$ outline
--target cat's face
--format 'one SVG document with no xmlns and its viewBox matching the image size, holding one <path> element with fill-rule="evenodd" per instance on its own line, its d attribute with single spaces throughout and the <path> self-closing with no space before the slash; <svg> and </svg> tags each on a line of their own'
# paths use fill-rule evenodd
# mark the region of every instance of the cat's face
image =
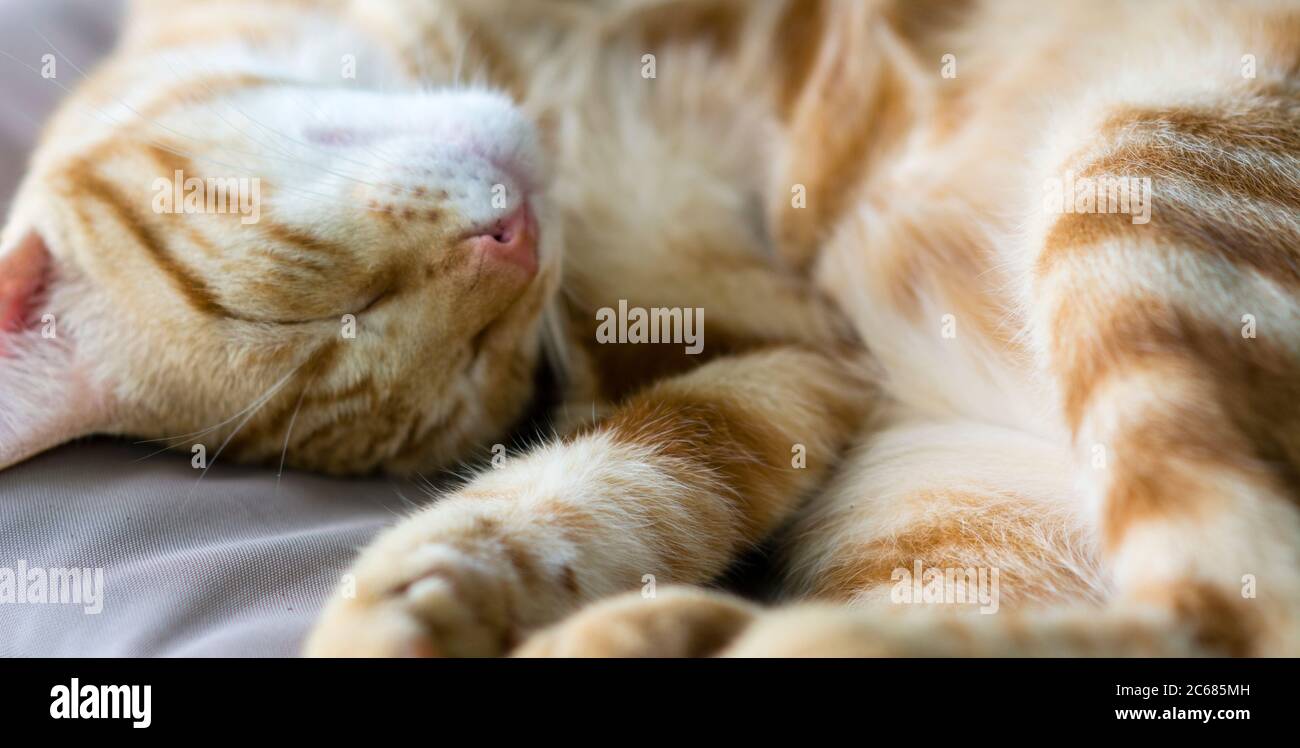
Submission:
<svg viewBox="0 0 1300 748">
<path fill-rule="evenodd" d="M 35 156 L 0 247 L 0 392 L 7 413 L 0 431 L 0 467 L 67 438 L 93 432 L 123 433 L 190 451 L 201 443 L 209 462 L 227 440 L 224 455 L 336 472 L 423 470 L 465 457 L 471 448 L 499 436 L 519 418 L 531 396 L 543 312 L 559 281 L 559 241 L 535 128 L 506 97 L 482 91 L 450 88 L 386 91 L 285 78 L 281 73 L 153 71 L 134 63 L 112 68 L 85 85 L 55 119 Z"/>
</svg>

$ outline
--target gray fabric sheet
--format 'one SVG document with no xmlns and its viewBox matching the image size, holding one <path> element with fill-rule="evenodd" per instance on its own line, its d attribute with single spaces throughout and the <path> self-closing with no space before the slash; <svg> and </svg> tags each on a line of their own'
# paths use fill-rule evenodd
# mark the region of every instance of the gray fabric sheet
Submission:
<svg viewBox="0 0 1300 748">
<path fill-rule="evenodd" d="M 286 471 L 277 486 L 275 471 L 251 469 L 217 461 L 202 481 L 186 455 L 158 454 L 147 445 L 97 440 L 65 446 L 0 474 L 0 600 L 6 569 L 103 568 L 102 612 L 87 615 L 85 604 L 0 603 L 0 656 L 285 656 L 295 654 L 320 605 L 360 545 L 410 507 L 419 492 L 384 479 L 346 481 Z M 14 59 L 37 69 L 50 41 L 77 66 L 86 69 L 108 48 L 121 4 L 104 0 L 0 0 L 0 52 L 0 79 L 0 205 L 7 205 L 40 122 L 64 92 Z M 57 81 L 71 89 L 81 77 L 60 57 Z"/>
<path fill-rule="evenodd" d="M 103 569 L 102 611 L 88 614 L 86 604 L 0 603 L 0 655 L 97 656 L 289 656 L 295 654 L 314 616 L 357 548 L 409 506 L 410 489 L 382 480 L 343 480 L 287 471 L 277 488 L 275 472 L 216 462 L 202 480 L 185 456 L 158 454 L 148 446 L 99 440 L 65 446 L 0 474 L 0 567 Z"/>
</svg>

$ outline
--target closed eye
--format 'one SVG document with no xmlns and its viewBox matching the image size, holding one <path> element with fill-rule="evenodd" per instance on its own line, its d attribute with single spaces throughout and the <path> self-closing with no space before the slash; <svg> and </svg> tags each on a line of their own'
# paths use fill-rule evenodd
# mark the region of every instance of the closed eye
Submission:
<svg viewBox="0 0 1300 748">
<path fill-rule="evenodd" d="M 295 326 L 317 324 L 327 322 L 337 324 L 341 318 L 348 315 L 359 316 L 367 312 L 391 295 L 391 289 L 385 288 L 375 295 L 367 302 L 356 310 L 305 319 L 268 319 L 253 317 L 240 317 L 241 321 L 284 326 Z"/>
</svg>

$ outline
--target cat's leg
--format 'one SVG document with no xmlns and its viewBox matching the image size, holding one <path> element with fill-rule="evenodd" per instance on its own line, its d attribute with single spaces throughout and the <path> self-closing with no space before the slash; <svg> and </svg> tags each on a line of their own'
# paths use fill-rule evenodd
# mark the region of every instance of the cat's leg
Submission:
<svg viewBox="0 0 1300 748">
<path fill-rule="evenodd" d="M 1213 568 L 1203 577 L 1169 579 L 1168 586 L 1125 588 L 1125 576 L 1172 569 L 1171 560 L 1194 571 L 1196 554 L 1253 542 L 1258 538 L 1210 538 L 1185 549 L 1153 548 L 1170 556 L 1107 571 L 1101 565 L 1113 556 L 1104 543 L 1105 534 L 1078 500 L 1066 448 L 1004 428 L 976 424 L 916 422 L 883 430 L 848 458 L 824 494 L 816 498 L 791 529 L 794 591 L 814 600 L 768 610 L 720 592 L 660 589 L 652 599 L 635 594 L 603 601 L 534 636 L 515 653 L 524 656 L 1172 656 L 1240 653 L 1238 630 L 1265 631 L 1273 611 L 1251 609 L 1259 598 L 1242 598 L 1241 607 L 1219 611 L 1177 607 L 1180 592 L 1214 589 Z M 1286 638 L 1296 623 L 1279 615 L 1277 640 L 1258 643 L 1249 653 L 1292 653 Z M 1090 460 L 1095 452 L 1088 448 L 1088 471 L 1119 468 Z M 1223 581 L 1224 593 L 1241 595 L 1234 576 Z M 1279 605 L 1286 616 L 1285 601 L 1263 599 L 1264 605 Z M 948 573 L 963 584 L 949 584 Z"/>
<path fill-rule="evenodd" d="M 510 460 L 380 536 L 356 562 L 348 588 L 329 603 L 306 648 L 311 655 L 491 655 L 505 652 L 531 631 L 555 621 L 589 601 L 652 583 L 703 583 L 719 575 L 737 555 L 789 517 L 802 497 L 819 482 L 857 427 L 868 397 L 852 365 L 820 353 L 794 348 L 780 348 L 718 360 L 638 393 L 589 431 Z"/>
<path fill-rule="evenodd" d="M 958 645 L 965 654 L 1300 654 L 1300 279 L 1296 271 L 1300 241 L 1300 133 L 1295 129 L 1296 96 L 1261 86 L 1259 94 L 1193 105 L 1131 106 L 1073 119 L 1082 136 L 1060 138 L 1059 160 L 1040 176 L 1073 177 L 1075 191 L 1106 190 L 1128 187 L 1127 211 L 1089 213 L 1086 200 L 1067 213 L 1045 212 L 1026 245 L 1027 312 L 1046 376 L 1053 382 L 1076 455 L 1074 476 L 1111 590 L 1104 608 L 1087 613 L 1062 609 L 946 620 L 925 605 L 906 630 L 878 614 L 856 613 L 846 625 L 860 631 L 893 631 L 894 652 L 948 652 Z M 780 635 L 749 639 L 751 652 L 779 645 Z"/>
<path fill-rule="evenodd" d="M 1294 94 L 1262 84 L 1256 93 L 1196 105 L 1125 106 L 1069 119 L 1078 135 L 1060 131 L 1050 165 L 1030 188 L 1043 211 L 1028 233 L 1023 267 L 1028 289 L 1024 304 L 1045 376 L 1053 385 L 1075 453 L 1073 475 L 1111 590 L 1104 608 L 1084 613 L 1063 608 L 944 620 L 938 607 L 922 606 L 905 630 L 878 614 L 854 614 L 852 627 L 895 632 L 892 648 L 899 653 L 960 650 L 965 653 L 1148 654 L 1212 653 L 1234 655 L 1300 653 L 1300 313 L 1300 277 L 1296 270 L 1300 240 L 1300 134 L 1294 125 L 1298 104 Z M 1048 211 L 1041 192 L 1049 176 L 1090 197 L 1062 213 Z"/>
<path fill-rule="evenodd" d="M 1033 615 L 963 616 L 931 607 L 859 608 L 816 601 L 767 610 L 723 591 L 683 588 L 662 590 L 654 599 L 631 593 L 601 601 L 536 634 L 511 654 L 518 657 L 705 657 L 1062 656 L 1115 656 L 1188 655 L 1197 652 L 1185 638 L 1164 639 L 1158 621 L 1065 609 L 1039 612 Z"/>
<path fill-rule="evenodd" d="M 656 590 L 652 597 L 637 591 L 595 602 L 564 620 L 529 637 L 512 655 L 518 657 L 706 657 L 717 655 L 735 642 L 746 629 L 765 613 L 759 606 L 727 593 L 692 587 L 671 587 Z"/>
<path fill-rule="evenodd" d="M 996 613 L 1062 605 L 1094 606 L 1107 597 L 1107 582 L 1098 562 L 1095 534 L 1076 500 L 1069 451 L 1059 443 L 1009 428 L 956 419 L 934 420 L 909 415 L 878 431 L 850 454 L 825 491 L 806 506 L 792 526 L 785 554 L 787 596 L 859 606 L 921 605 L 924 601 L 899 581 L 919 587 L 936 572 L 973 571 L 972 580 L 985 579 L 991 599 L 977 600 L 973 583 L 966 603 L 953 605 L 954 611 Z"/>
<path fill-rule="evenodd" d="M 880 430 L 849 455 L 825 491 L 808 504 L 784 538 L 791 579 L 787 589 L 792 597 L 816 600 L 768 611 L 720 593 L 659 591 L 653 600 L 634 595 L 596 604 L 533 638 L 517 653 L 523 656 L 680 656 L 711 655 L 864 656 L 893 654 L 1060 653 L 1109 652 L 1108 639 L 1093 637 L 1107 587 L 1088 522 L 1074 500 L 1069 452 L 1061 445 L 1009 429 L 962 421 L 929 421 L 912 418 Z M 1074 612 L 1075 624 L 1062 624 L 1030 641 L 1027 627 L 1048 608 Z"/>
<path fill-rule="evenodd" d="M 1296 272 L 1300 208 L 1295 187 L 1300 169 L 1300 136 L 1294 126 L 1296 99 L 1277 94 L 1200 106 L 1114 109 L 1060 151 L 1074 155 L 1052 167 L 1105 186 L 1108 177 L 1133 189 L 1128 212 L 1045 214 L 1024 266 L 1030 289 L 1025 303 L 1047 376 L 1054 385 L 1077 458 L 1074 473 L 1084 525 L 1091 527 L 1110 588 L 1104 607 L 1081 611 L 1068 607 L 952 617 L 945 606 L 869 606 L 861 610 L 803 608 L 763 616 L 739 636 L 734 653 L 882 652 L 927 654 L 1300 654 L 1300 276 Z M 827 562 L 843 549 L 844 562 L 818 565 L 808 588 L 823 593 L 839 588 L 841 599 L 882 601 L 890 589 L 882 573 L 905 560 L 945 566 L 923 533 L 914 551 L 891 558 L 861 553 L 890 516 L 859 527 L 831 515 L 818 536 L 804 536 Z M 1028 515 L 989 528 L 976 507 L 992 497 L 974 492 L 969 522 L 960 528 L 971 545 L 1044 536 L 1040 518 Z M 1050 580 L 1065 566 L 1047 556 L 1027 581 Z M 1021 563 L 1053 545 L 1029 543 L 1004 556 Z"/>
<path fill-rule="evenodd" d="M 1133 184 L 1136 198 L 1149 186 L 1145 210 L 1135 200 L 1127 213 L 1074 212 L 1045 218 L 1029 269 L 1034 330 L 1080 456 L 1081 481 L 1098 523 L 1103 552 L 1115 578 L 1119 602 L 1167 614 L 1211 651 L 1233 654 L 1300 653 L 1300 302 L 1300 197 L 1300 133 L 1294 124 L 1300 101 L 1292 94 L 1248 96 L 1199 106 L 1130 108 L 1112 111 L 1062 168 L 1098 184 Z"/>
<path fill-rule="evenodd" d="M 1112 589 L 1104 609 L 965 617 L 943 646 L 959 641 L 966 653 L 1149 654 L 1205 653 L 1239 655 L 1300 654 L 1300 348 L 1299 201 L 1300 135 L 1295 128 L 1296 97 L 1263 88 L 1258 95 L 1191 106 L 1125 107 L 1074 120 L 1083 136 L 1062 138 L 1060 158 L 1043 177 L 1073 175 L 1075 190 L 1104 189 L 1124 184 L 1129 189 L 1127 210 L 1119 212 L 1045 212 L 1026 246 L 1027 311 L 1047 376 L 1054 385 L 1073 444 L 1078 491 Z M 927 606 L 894 646 L 899 652 L 928 652 L 953 625 Z M 869 631 L 872 622 L 858 613 L 852 626 Z"/>
</svg>

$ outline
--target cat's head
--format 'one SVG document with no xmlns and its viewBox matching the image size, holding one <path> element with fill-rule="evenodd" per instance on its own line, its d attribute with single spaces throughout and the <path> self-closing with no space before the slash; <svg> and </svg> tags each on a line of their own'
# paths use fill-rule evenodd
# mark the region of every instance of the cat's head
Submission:
<svg viewBox="0 0 1300 748">
<path fill-rule="evenodd" d="M 274 462 L 332 472 L 413 471 L 448 463 L 503 432 L 526 410 L 538 361 L 543 313 L 559 282 L 559 228 L 546 194 L 547 176 L 534 126 L 506 96 L 476 88 L 365 85 L 298 63 L 276 67 L 233 51 L 230 61 L 210 54 L 193 66 L 174 54 L 121 56 L 78 88 L 49 125 L 33 158 L 0 242 L 0 468 L 80 434 L 118 433 L 205 455 Z"/>
</svg>

